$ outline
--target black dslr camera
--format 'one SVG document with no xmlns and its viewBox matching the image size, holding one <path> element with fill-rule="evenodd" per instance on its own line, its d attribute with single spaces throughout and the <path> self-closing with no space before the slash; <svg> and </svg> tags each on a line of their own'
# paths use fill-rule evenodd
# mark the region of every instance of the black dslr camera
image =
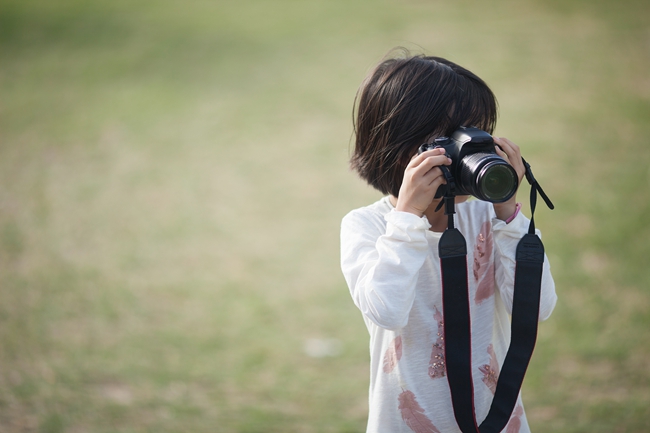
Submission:
<svg viewBox="0 0 650 433">
<path fill-rule="evenodd" d="M 449 137 L 441 137 L 420 146 L 418 153 L 441 147 L 445 149 L 447 156 L 451 158 L 452 164 L 448 167 L 455 184 L 455 195 L 471 195 L 481 200 L 496 203 L 504 202 L 511 198 L 516 192 L 518 187 L 518 176 L 513 167 L 496 153 L 495 146 L 491 135 L 477 128 L 469 127 L 461 127 Z M 441 198 L 449 187 L 443 184 L 436 193 L 435 198 Z"/>
</svg>

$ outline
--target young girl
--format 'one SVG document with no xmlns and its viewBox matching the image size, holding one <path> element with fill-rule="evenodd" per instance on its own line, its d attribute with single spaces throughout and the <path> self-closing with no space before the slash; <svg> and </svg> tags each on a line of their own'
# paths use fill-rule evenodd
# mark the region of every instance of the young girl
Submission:
<svg viewBox="0 0 650 433">
<path fill-rule="evenodd" d="M 417 155 L 418 146 L 438 137 L 448 136 L 461 126 L 475 126 L 491 134 L 496 124 L 497 106 L 493 93 L 481 79 L 469 71 L 441 57 L 407 56 L 403 58 L 391 58 L 380 63 L 364 82 L 359 90 L 355 124 L 356 142 L 351 164 L 361 177 L 386 196 L 370 206 L 354 210 L 343 218 L 341 232 L 341 266 L 355 304 L 361 311 L 370 335 L 371 372 L 370 376 L 368 432 L 437 432 L 441 433 L 460 432 L 454 416 L 445 365 L 444 326 L 438 241 L 448 222 L 443 210 L 435 211 L 440 199 L 434 198 L 437 188 L 446 181 L 439 166 L 451 164 L 443 149 L 433 149 Z M 455 224 L 467 240 L 468 281 L 472 332 L 472 371 L 476 420 L 480 424 L 487 414 L 495 392 L 497 380 L 510 340 L 510 316 L 512 309 L 516 246 L 528 229 L 529 221 L 520 211 L 515 197 L 500 205 L 478 200 L 466 201 L 467 196 L 456 198 Z M 545 320 L 551 314 L 557 299 L 548 261 L 544 259 L 539 320 Z M 508 139 L 494 137 L 498 154 L 509 162 L 522 180 L 524 171 L 519 148 Z M 520 397 L 504 432 L 530 432 Z"/>
</svg>

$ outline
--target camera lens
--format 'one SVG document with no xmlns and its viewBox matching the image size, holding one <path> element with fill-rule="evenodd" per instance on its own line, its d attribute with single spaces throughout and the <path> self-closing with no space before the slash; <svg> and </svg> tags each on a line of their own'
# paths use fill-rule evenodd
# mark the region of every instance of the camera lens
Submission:
<svg viewBox="0 0 650 433">
<path fill-rule="evenodd" d="M 485 199 L 492 202 L 500 202 L 508 200 L 516 190 L 517 184 L 517 177 L 512 167 L 506 164 L 493 161 L 484 166 L 478 178 L 478 187 Z"/>
<path fill-rule="evenodd" d="M 518 178 L 514 169 L 502 158 L 495 154 L 479 152 L 480 153 L 471 154 L 462 159 L 460 166 L 460 181 L 462 188 L 479 199 L 495 203 L 507 201 L 516 192 L 518 185 Z"/>
</svg>

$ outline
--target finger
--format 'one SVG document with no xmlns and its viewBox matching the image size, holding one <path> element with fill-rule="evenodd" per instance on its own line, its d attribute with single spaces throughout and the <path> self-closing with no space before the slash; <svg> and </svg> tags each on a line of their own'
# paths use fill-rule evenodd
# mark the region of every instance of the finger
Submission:
<svg viewBox="0 0 650 433">
<path fill-rule="evenodd" d="M 525 172 L 525 168 L 522 161 L 520 148 L 513 142 L 505 138 L 493 137 L 496 144 L 495 149 L 498 155 L 505 159 L 517 172 L 520 182 Z"/>
<path fill-rule="evenodd" d="M 520 149 L 518 145 L 504 137 L 493 137 L 495 144 L 503 150 L 509 157 L 514 158 L 521 155 Z"/>
<path fill-rule="evenodd" d="M 415 174 L 418 175 L 423 176 L 435 167 L 443 165 L 450 165 L 452 160 L 445 155 L 436 155 L 427 157 L 421 164 L 412 169 L 415 170 Z"/>
<path fill-rule="evenodd" d="M 407 167 L 414 167 L 418 166 L 429 157 L 434 156 L 440 155 L 444 155 L 446 152 L 444 148 L 435 148 L 413 156 Z"/>
<path fill-rule="evenodd" d="M 503 150 L 508 147 L 508 145 L 502 138 L 498 137 L 493 137 L 493 140 L 495 144 L 495 148 L 500 149 L 501 151 L 505 151 Z"/>
<path fill-rule="evenodd" d="M 436 166 L 432 168 L 423 175 L 422 178 L 427 185 L 434 181 L 436 178 L 441 177 L 444 179 L 444 176 L 441 169 L 439 165 L 436 165 Z"/>
<path fill-rule="evenodd" d="M 519 164 L 521 161 L 521 152 L 520 148 L 516 144 L 509 140 L 504 138 L 494 137 L 495 147 L 498 154 L 503 157 L 503 155 L 498 152 L 500 150 L 505 154 L 510 162 L 514 164 Z"/>
<path fill-rule="evenodd" d="M 438 183 L 446 183 L 446 180 L 440 166 L 436 166 L 427 172 L 423 177 L 424 183 L 430 186 L 435 182 L 438 181 Z"/>
</svg>

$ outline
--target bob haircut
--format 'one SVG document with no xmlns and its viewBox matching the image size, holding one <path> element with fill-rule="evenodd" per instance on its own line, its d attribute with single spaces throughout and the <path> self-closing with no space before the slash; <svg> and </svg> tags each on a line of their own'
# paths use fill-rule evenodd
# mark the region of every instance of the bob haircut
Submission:
<svg viewBox="0 0 650 433">
<path fill-rule="evenodd" d="M 433 138 L 450 135 L 461 126 L 474 126 L 491 134 L 496 125 L 497 113 L 497 102 L 493 93 L 484 81 L 471 72 L 443 58 L 420 55 L 412 56 L 404 49 L 405 58 L 388 58 L 381 62 L 362 83 L 355 98 L 356 109 L 353 118 L 356 141 L 350 163 L 353 169 L 372 186 L 383 193 L 398 196 L 406 166 L 420 145 Z"/>
</svg>

